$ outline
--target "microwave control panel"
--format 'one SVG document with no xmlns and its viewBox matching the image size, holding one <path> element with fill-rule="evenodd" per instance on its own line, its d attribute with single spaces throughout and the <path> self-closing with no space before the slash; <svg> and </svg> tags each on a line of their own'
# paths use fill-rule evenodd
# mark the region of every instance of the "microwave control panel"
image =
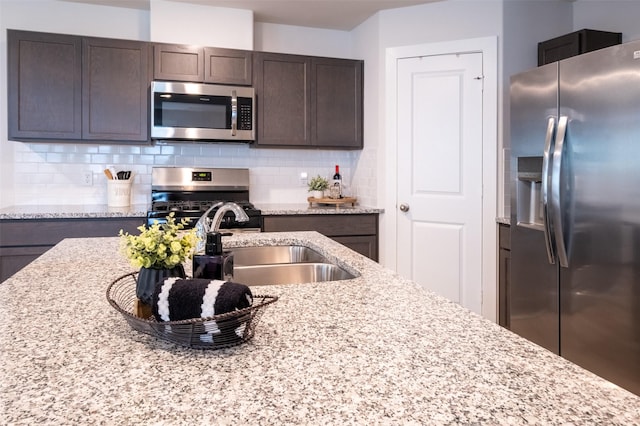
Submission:
<svg viewBox="0 0 640 426">
<path fill-rule="evenodd" d="M 238 101 L 239 107 L 238 130 L 252 130 L 253 121 L 252 112 L 252 100 L 249 98 L 239 98 Z"/>
</svg>

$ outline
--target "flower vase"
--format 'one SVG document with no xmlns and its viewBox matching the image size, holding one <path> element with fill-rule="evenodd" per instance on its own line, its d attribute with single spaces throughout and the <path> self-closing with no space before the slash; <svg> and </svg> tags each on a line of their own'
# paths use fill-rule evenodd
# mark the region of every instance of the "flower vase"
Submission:
<svg viewBox="0 0 640 426">
<path fill-rule="evenodd" d="M 311 196 L 316 199 L 322 199 L 324 196 L 324 191 L 317 190 L 313 190 L 312 192 L 311 190 Z"/>
<path fill-rule="evenodd" d="M 139 272 L 136 282 L 136 296 L 143 304 L 151 306 L 152 302 L 152 298 L 155 288 L 156 283 L 163 280 L 168 277 L 175 277 L 186 278 L 186 274 L 182 264 L 179 264 L 170 269 L 162 268 L 148 268 L 142 267 Z"/>
</svg>

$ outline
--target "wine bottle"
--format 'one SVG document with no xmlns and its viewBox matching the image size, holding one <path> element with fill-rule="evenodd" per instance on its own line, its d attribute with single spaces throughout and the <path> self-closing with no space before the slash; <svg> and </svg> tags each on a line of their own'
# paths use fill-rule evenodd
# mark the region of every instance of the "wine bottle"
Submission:
<svg viewBox="0 0 640 426">
<path fill-rule="evenodd" d="M 339 165 L 335 165 L 335 174 L 333 175 L 332 184 L 333 187 L 330 192 L 331 192 L 332 198 L 342 198 L 342 177 L 339 171 Z"/>
</svg>

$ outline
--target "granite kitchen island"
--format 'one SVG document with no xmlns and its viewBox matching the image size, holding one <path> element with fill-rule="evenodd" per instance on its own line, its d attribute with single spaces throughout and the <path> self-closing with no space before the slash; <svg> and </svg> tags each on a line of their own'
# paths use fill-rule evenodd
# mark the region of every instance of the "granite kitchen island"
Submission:
<svg viewBox="0 0 640 426">
<path fill-rule="evenodd" d="M 252 341 L 236 347 L 216 351 L 183 348 L 132 330 L 122 316 L 109 305 L 104 294 L 109 283 L 132 269 L 118 252 L 118 238 L 66 239 L 0 286 L 0 424 L 156 424 L 160 425 L 291 424 L 614 424 L 625 425 L 640 424 L 640 398 L 472 313 L 451 302 L 427 292 L 368 259 L 315 232 L 245 234 L 224 238 L 225 246 L 300 244 L 314 248 L 359 277 L 351 280 L 299 285 L 252 287 L 254 294 L 278 295 L 280 299 L 265 310 Z"/>
</svg>

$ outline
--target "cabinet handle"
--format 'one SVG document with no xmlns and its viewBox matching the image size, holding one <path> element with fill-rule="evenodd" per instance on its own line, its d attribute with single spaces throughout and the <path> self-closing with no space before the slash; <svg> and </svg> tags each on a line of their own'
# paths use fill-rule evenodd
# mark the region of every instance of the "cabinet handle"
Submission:
<svg viewBox="0 0 640 426">
<path fill-rule="evenodd" d="M 402 212 L 408 212 L 410 208 L 408 204 L 403 203 L 403 204 L 400 205 L 399 208 Z"/>
</svg>

